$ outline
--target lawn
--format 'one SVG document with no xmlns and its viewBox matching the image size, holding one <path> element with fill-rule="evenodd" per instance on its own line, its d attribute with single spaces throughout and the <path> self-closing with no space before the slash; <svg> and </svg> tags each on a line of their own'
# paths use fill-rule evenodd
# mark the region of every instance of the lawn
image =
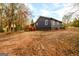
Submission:
<svg viewBox="0 0 79 59">
<path fill-rule="evenodd" d="M 23 55 L 28 56 L 28 55 L 33 56 L 79 56 L 79 28 L 70 28 L 68 29 L 62 30 L 58 30 L 44 31 L 35 31 L 25 32 L 17 33 L 19 32 L 15 33 L 8 34 L 6 33 L 0 33 L 0 55 L 18 55 L 25 56 Z"/>
</svg>

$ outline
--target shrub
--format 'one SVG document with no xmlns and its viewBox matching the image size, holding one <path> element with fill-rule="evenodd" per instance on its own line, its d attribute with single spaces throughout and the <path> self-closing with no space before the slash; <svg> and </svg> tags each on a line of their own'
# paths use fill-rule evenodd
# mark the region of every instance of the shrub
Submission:
<svg viewBox="0 0 79 59">
<path fill-rule="evenodd" d="M 63 25 L 59 28 L 62 29 L 66 29 L 66 27 L 67 26 Z"/>
<path fill-rule="evenodd" d="M 27 25 L 23 28 L 24 30 L 25 31 L 29 31 L 29 25 Z"/>
<path fill-rule="evenodd" d="M 20 25 L 16 25 L 15 30 L 15 31 L 22 30 L 22 26 Z"/>
<path fill-rule="evenodd" d="M 0 32 L 4 32 L 3 28 L 1 26 L 0 28 Z"/>
<path fill-rule="evenodd" d="M 74 20 L 72 24 L 72 26 L 77 27 L 79 27 L 79 20 Z"/>
</svg>

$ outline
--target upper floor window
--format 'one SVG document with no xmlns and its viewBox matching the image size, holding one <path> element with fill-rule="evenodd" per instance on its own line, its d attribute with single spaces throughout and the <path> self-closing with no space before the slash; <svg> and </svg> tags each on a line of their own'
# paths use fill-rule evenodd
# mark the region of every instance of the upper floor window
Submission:
<svg viewBox="0 0 79 59">
<path fill-rule="evenodd" d="M 57 25 L 59 25 L 59 22 L 57 22 Z"/>
<path fill-rule="evenodd" d="M 45 20 L 45 25 L 48 25 L 48 20 Z"/>
</svg>

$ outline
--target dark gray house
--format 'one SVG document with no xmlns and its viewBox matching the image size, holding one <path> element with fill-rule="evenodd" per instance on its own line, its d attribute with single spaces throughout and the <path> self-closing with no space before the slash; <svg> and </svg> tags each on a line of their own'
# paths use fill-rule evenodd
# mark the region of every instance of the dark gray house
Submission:
<svg viewBox="0 0 79 59">
<path fill-rule="evenodd" d="M 40 16 L 35 23 L 36 29 L 40 30 L 45 29 L 43 30 L 48 30 L 51 29 L 49 30 L 54 29 L 60 29 L 62 25 L 62 22 L 53 18 L 46 17 L 42 16 Z"/>
</svg>

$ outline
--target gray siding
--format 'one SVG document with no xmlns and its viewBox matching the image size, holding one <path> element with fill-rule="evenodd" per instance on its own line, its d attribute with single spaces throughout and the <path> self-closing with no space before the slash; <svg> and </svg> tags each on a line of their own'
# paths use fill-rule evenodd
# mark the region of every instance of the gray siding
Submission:
<svg viewBox="0 0 79 59">
<path fill-rule="evenodd" d="M 62 26 L 62 22 L 53 19 L 51 18 L 47 18 L 47 17 L 39 17 L 35 24 L 36 25 L 37 29 L 55 29 L 55 28 L 60 28 Z M 47 23 L 46 22 L 47 22 Z M 46 24 L 45 24 L 46 23 Z"/>
<path fill-rule="evenodd" d="M 39 29 L 48 29 L 46 28 L 50 29 L 51 28 L 51 24 L 49 18 L 45 18 L 41 17 L 37 20 L 36 25 L 36 27 Z M 48 20 L 47 23 L 49 24 L 45 25 L 45 21 Z"/>
</svg>

